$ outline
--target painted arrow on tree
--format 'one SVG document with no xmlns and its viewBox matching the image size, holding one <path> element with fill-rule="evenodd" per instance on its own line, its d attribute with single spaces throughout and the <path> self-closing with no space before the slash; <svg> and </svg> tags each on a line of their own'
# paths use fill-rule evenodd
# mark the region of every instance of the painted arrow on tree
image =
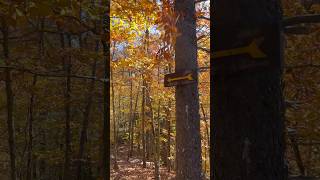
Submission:
<svg viewBox="0 0 320 180">
<path fill-rule="evenodd" d="M 182 85 L 190 84 L 198 82 L 196 81 L 197 77 L 198 71 L 192 70 L 183 70 L 185 71 L 174 72 L 176 73 L 166 74 L 164 77 L 164 86 L 167 87 Z"/>
<path fill-rule="evenodd" d="M 267 57 L 265 53 L 259 48 L 259 46 L 261 39 L 254 39 L 248 46 L 236 48 L 228 50 L 224 50 L 220 51 L 214 53 L 212 57 L 214 59 L 230 56 L 240 55 L 244 54 L 248 54 L 253 58 L 265 58 Z"/>
<path fill-rule="evenodd" d="M 192 73 L 189 73 L 188 75 L 180 77 L 172 78 L 168 78 L 168 82 L 171 82 L 181 80 L 191 80 L 189 81 L 194 80 L 192 76 Z"/>
</svg>

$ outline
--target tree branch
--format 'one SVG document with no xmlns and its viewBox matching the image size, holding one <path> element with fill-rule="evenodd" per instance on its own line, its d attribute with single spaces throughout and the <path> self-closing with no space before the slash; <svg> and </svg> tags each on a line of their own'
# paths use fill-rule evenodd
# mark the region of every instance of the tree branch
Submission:
<svg viewBox="0 0 320 180">
<path fill-rule="evenodd" d="M 39 76 L 46 77 L 65 77 L 68 76 L 64 74 L 60 74 L 49 72 L 37 72 L 30 69 L 20 68 L 21 67 L 5 66 L 0 66 L 0 69 L 10 69 L 22 72 L 24 72 Z M 109 80 L 110 79 L 105 79 L 92 76 L 87 76 L 71 74 L 70 77 L 73 78 L 84 79 L 88 79 L 97 81 L 102 82 L 108 82 Z"/>
<path fill-rule="evenodd" d="M 286 66 L 285 69 L 289 71 L 294 69 L 309 68 L 320 68 L 320 63 L 319 65 L 317 64 L 304 64 L 302 65 L 290 66 Z"/>
<path fill-rule="evenodd" d="M 209 17 L 201 16 L 196 17 L 199 19 L 202 19 L 210 21 L 210 18 Z"/>
<path fill-rule="evenodd" d="M 282 24 L 283 22 L 283 27 L 285 27 L 299 24 L 304 23 L 320 23 L 320 14 L 317 14 L 313 15 L 306 15 L 291 17 L 284 18 Z"/>
<path fill-rule="evenodd" d="M 309 28 L 305 26 L 301 26 L 297 25 L 299 26 L 290 26 L 284 27 L 283 31 L 284 31 L 285 34 L 302 35 L 303 35 L 311 33 L 311 32 L 310 28 Z"/>
<path fill-rule="evenodd" d="M 208 53 L 210 54 L 210 50 L 202 47 L 198 47 L 198 49 Z"/>
<path fill-rule="evenodd" d="M 198 0 L 194 2 L 196 3 L 195 4 L 207 1 L 209 0 Z"/>
</svg>

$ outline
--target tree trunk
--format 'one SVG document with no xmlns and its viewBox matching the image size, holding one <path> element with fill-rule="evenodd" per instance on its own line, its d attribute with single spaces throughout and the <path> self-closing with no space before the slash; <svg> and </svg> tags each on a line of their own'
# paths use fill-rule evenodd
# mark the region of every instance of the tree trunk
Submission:
<svg viewBox="0 0 320 180">
<path fill-rule="evenodd" d="M 214 52 L 246 46 L 256 40 L 261 40 L 257 45 L 266 56 L 259 59 L 255 59 L 245 54 L 222 57 L 213 59 L 213 65 L 212 82 L 214 86 L 212 99 L 214 116 L 213 123 L 213 155 L 210 157 L 214 160 L 211 169 L 215 180 L 285 180 L 284 153 L 284 114 L 282 88 L 282 66 L 283 62 L 282 37 L 280 30 L 280 24 L 282 16 L 279 1 L 262 0 L 258 1 L 254 0 L 239 1 L 229 0 L 217 0 L 214 4 L 215 9 L 214 18 L 215 26 L 213 30 L 214 38 L 213 37 Z"/>
<path fill-rule="evenodd" d="M 172 171 L 171 170 L 171 162 L 170 158 L 171 154 L 171 124 L 171 99 L 169 99 L 168 106 L 166 110 L 166 117 L 167 121 L 166 121 L 167 134 L 166 139 L 167 137 L 166 155 L 167 153 L 166 161 L 168 172 Z M 171 68 L 171 64 L 169 62 L 169 66 L 168 68 L 170 74 L 172 72 Z"/>
<path fill-rule="evenodd" d="M 71 92 L 71 76 L 70 78 L 71 72 L 71 58 L 70 56 L 66 58 L 66 61 L 64 58 L 64 67 L 66 76 L 65 85 L 66 88 L 64 93 L 65 117 L 65 155 L 64 170 L 64 175 L 63 179 L 66 180 L 71 178 L 71 167 L 70 169 L 71 163 L 71 129 L 70 125 L 71 121 L 71 114 L 70 110 L 71 110 L 70 104 L 71 98 L 70 94 Z M 68 33 L 67 38 L 67 39 L 69 47 L 71 47 L 71 37 Z M 62 48 L 64 48 L 64 33 L 62 33 L 61 38 Z"/>
<path fill-rule="evenodd" d="M 6 90 L 7 110 L 7 118 L 8 138 L 9 151 L 10 161 L 10 170 L 11 180 L 16 180 L 16 153 L 15 132 L 14 128 L 13 109 L 13 103 L 14 99 L 12 89 L 12 83 L 11 70 L 8 68 L 6 68 L 5 73 L 5 84 Z M 6 64 L 8 64 L 9 56 L 9 38 L 9 29 L 8 27 L 5 19 L 0 19 L 2 20 L 2 24 L 3 44 L 3 49 L 5 61 Z"/>
<path fill-rule="evenodd" d="M 146 148 L 145 143 L 146 145 L 145 138 L 145 95 L 146 83 L 144 77 L 141 78 L 143 78 L 143 82 L 142 97 L 141 114 L 142 114 L 141 117 L 141 131 L 142 147 L 143 150 L 142 151 L 143 164 L 143 168 L 146 168 L 146 151 L 145 146 Z"/>
<path fill-rule="evenodd" d="M 26 179 L 28 180 L 32 180 L 33 179 L 32 174 L 33 176 L 33 166 L 32 168 L 33 162 L 33 129 L 34 111 L 34 102 L 35 96 L 33 90 L 32 90 L 30 98 L 29 110 L 28 115 L 28 129 L 29 141 L 28 150 L 27 167 L 27 175 Z M 35 75 L 34 74 L 33 79 L 32 87 L 35 88 L 37 81 L 37 76 Z"/>
<path fill-rule="evenodd" d="M 191 179 L 201 179 L 201 149 L 200 126 L 199 104 L 198 83 L 183 85 L 176 87 L 176 161 L 177 165 L 176 172 L 176 180 Z M 181 35 L 176 38 L 175 51 L 176 60 L 175 71 L 177 72 L 187 70 L 195 70 L 198 68 L 197 55 L 196 26 L 195 5 L 193 0 L 180 1 L 176 0 L 175 3 L 175 10 L 179 17 L 177 24 L 178 31 Z"/>
<path fill-rule="evenodd" d="M 129 159 L 132 155 L 132 145 L 134 144 L 131 144 L 131 139 L 133 139 L 133 91 L 132 93 L 133 89 L 133 81 L 131 76 L 132 72 L 129 72 L 130 84 L 130 105 L 129 122 L 129 141 L 130 145 L 128 155 L 128 161 Z"/>
<path fill-rule="evenodd" d="M 146 156 L 146 160 L 149 161 L 150 159 L 150 146 L 151 148 L 150 143 L 150 132 L 149 130 L 145 128 L 145 146 Z M 148 125 L 147 126 L 149 125 L 147 124 L 151 122 L 147 121 L 144 123 Z M 148 117 L 147 115 L 146 117 Z M 146 97 L 147 99 L 147 96 Z"/>
<path fill-rule="evenodd" d="M 160 128 L 161 130 L 160 121 L 160 116 L 161 102 L 159 98 L 158 104 L 157 121 L 158 126 L 157 130 L 157 134 L 155 140 L 154 139 L 155 143 L 154 142 L 155 146 L 155 179 L 158 180 L 160 179 L 160 170 L 159 172 L 160 164 Z"/>
<path fill-rule="evenodd" d="M 104 77 L 106 81 L 103 86 L 103 91 L 104 91 L 103 95 L 104 99 L 104 109 L 103 130 L 103 152 L 102 156 L 103 180 L 107 180 L 109 178 L 110 170 L 108 165 L 110 160 L 110 147 L 109 149 L 110 141 L 110 133 L 109 135 L 110 127 L 110 116 L 109 105 L 110 97 L 109 99 L 110 87 L 110 80 L 109 82 L 110 74 L 110 51 L 109 47 L 110 37 L 109 29 L 110 25 L 110 19 L 109 15 L 106 11 L 103 15 L 104 15 L 103 20 L 103 31 L 105 39 L 102 39 L 104 57 L 105 59 L 105 68 Z M 108 10 L 110 7 L 109 1 L 107 1 L 105 5 Z"/>
<path fill-rule="evenodd" d="M 133 111 L 134 115 L 133 113 L 132 123 L 131 132 L 132 133 L 130 141 L 130 148 L 129 157 L 132 157 L 133 152 L 133 148 L 134 132 L 134 126 L 137 118 L 136 115 L 137 108 L 138 104 L 139 92 L 139 86 L 138 86 L 136 98 L 135 102 L 135 106 Z"/>
<path fill-rule="evenodd" d="M 121 135 L 119 129 L 120 125 L 124 125 L 122 123 L 122 108 L 121 109 L 122 101 L 121 102 L 122 95 L 121 97 L 122 93 L 122 85 L 119 85 L 119 89 L 117 90 L 118 94 L 118 108 L 116 128 L 117 128 L 116 131 L 116 135 L 117 141 L 116 141 L 117 143 L 115 147 L 116 147 L 116 155 L 118 151 L 118 149 L 117 149 L 118 147 L 118 138 L 122 136 Z M 112 77 L 113 79 L 114 81 L 114 76 Z M 114 75 L 113 73 L 112 75 Z M 123 75 L 122 76 L 123 78 Z M 120 142 L 121 144 L 121 141 Z"/>
<path fill-rule="evenodd" d="M 30 95 L 30 99 L 28 113 L 28 118 L 27 116 L 28 124 L 28 131 L 29 139 L 28 146 L 27 169 L 26 178 L 27 180 L 31 180 L 36 177 L 33 176 L 33 166 L 34 162 L 33 147 L 33 123 L 34 119 L 35 93 L 33 88 L 35 88 L 37 83 L 37 75 L 33 75 L 32 88 L 31 94 Z M 39 61 L 37 62 L 41 62 L 43 59 L 45 50 L 44 41 L 44 34 L 43 30 L 45 25 L 45 19 L 43 18 L 42 17 L 40 21 L 40 25 L 39 30 L 40 28 L 39 37 L 39 47 L 38 51 Z"/>
<path fill-rule="evenodd" d="M 201 179 L 201 149 L 200 126 L 199 101 L 198 86 L 197 82 L 192 84 L 176 86 L 176 161 L 177 165 L 176 170 L 176 180 L 195 179 Z M 198 69 L 197 57 L 196 26 L 195 4 L 193 0 L 187 0 L 183 1 L 175 0 L 175 11 L 179 17 L 177 23 L 177 28 L 180 35 L 176 38 L 175 51 L 175 70 L 176 72 L 188 70 L 194 70 Z"/>
<path fill-rule="evenodd" d="M 117 129 L 116 122 L 117 124 L 116 120 L 115 107 L 115 98 L 114 83 L 113 74 L 111 70 L 111 76 L 112 80 L 111 78 L 112 85 L 111 83 L 112 93 L 112 102 L 113 118 L 113 124 L 114 122 L 113 126 L 114 142 L 114 164 L 113 168 L 116 170 L 118 169 L 117 160 Z"/>
<path fill-rule="evenodd" d="M 81 133 L 79 143 L 80 141 L 79 148 L 79 152 L 77 174 L 77 178 L 78 180 L 82 179 L 81 177 L 82 167 L 82 163 L 84 158 L 85 144 L 87 140 L 87 132 L 89 124 L 89 120 L 90 116 L 92 103 L 93 99 L 93 95 L 95 88 L 95 80 L 91 80 L 89 87 L 87 103 L 85 107 L 85 110 L 83 118 Z M 92 64 L 92 69 L 91 76 L 94 77 L 96 76 L 96 69 L 97 59 L 95 59 L 93 65 Z M 96 52 L 100 51 L 99 50 L 99 43 L 97 40 L 96 45 Z"/>
<path fill-rule="evenodd" d="M 167 152 L 166 162 L 168 170 L 169 173 L 171 170 L 171 159 L 170 161 L 171 152 L 170 147 L 171 149 L 171 135 L 170 137 L 171 131 L 171 115 L 170 111 L 171 105 L 171 100 L 169 100 L 168 107 L 166 114 L 167 122 L 167 144 L 166 148 Z"/>
<path fill-rule="evenodd" d="M 204 122 L 205 122 L 206 134 L 207 140 L 207 144 L 203 144 L 206 145 L 205 148 L 205 159 L 204 166 L 204 170 L 206 173 L 207 165 L 207 153 L 209 153 L 210 137 L 209 130 L 209 126 L 207 121 L 207 117 L 204 109 L 203 104 L 200 104 L 203 116 Z M 209 157 L 210 159 L 210 156 Z"/>
</svg>

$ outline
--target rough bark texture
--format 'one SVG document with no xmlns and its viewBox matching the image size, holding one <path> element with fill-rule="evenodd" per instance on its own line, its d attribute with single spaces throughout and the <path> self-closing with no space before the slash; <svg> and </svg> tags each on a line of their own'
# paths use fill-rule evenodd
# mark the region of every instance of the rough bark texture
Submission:
<svg viewBox="0 0 320 180">
<path fill-rule="evenodd" d="M 176 161 L 177 165 L 176 170 L 176 180 L 190 180 L 201 179 L 201 153 L 200 130 L 199 98 L 198 89 L 198 83 L 177 86 L 175 95 L 176 99 Z M 178 33 L 182 33 L 176 38 L 175 51 L 175 71 L 178 72 L 186 70 L 195 70 L 198 68 L 197 59 L 196 27 L 195 5 L 193 0 L 175 0 L 175 10 L 179 17 L 177 24 Z"/>
<path fill-rule="evenodd" d="M 286 178 L 284 164 L 284 140 L 283 136 L 284 120 L 284 114 L 281 77 L 282 73 L 282 36 L 280 32 L 280 24 L 282 15 L 279 1 L 273 0 L 216 0 L 213 5 L 214 9 L 213 46 L 214 52 L 248 45 L 255 38 L 263 38 L 262 44 L 260 44 L 261 49 L 268 57 L 261 59 L 254 59 L 245 54 L 236 56 L 231 56 L 217 59 L 213 59 L 213 72 L 211 72 L 211 77 L 213 84 L 213 95 L 211 101 L 213 105 L 213 151 L 212 159 L 214 164 L 211 169 L 214 180 L 283 180 Z"/>
</svg>

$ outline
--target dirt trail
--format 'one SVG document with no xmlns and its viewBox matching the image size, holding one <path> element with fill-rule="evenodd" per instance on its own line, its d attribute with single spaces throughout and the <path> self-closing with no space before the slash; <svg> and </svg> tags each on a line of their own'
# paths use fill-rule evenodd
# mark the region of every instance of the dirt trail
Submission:
<svg viewBox="0 0 320 180">
<path fill-rule="evenodd" d="M 113 159 L 110 164 L 111 169 L 110 172 L 111 172 L 110 176 L 111 180 L 150 180 L 154 179 L 154 166 L 153 162 L 147 162 L 147 166 L 146 168 L 142 168 L 142 160 L 136 157 L 130 158 L 128 162 L 127 160 L 127 156 L 129 147 L 125 146 L 120 146 L 118 150 L 118 161 L 119 170 L 115 171 L 113 168 Z M 162 167 L 161 166 L 160 171 L 161 180 L 174 180 L 174 172 L 168 173 L 166 167 Z M 135 156 L 138 153 L 134 153 Z"/>
</svg>

